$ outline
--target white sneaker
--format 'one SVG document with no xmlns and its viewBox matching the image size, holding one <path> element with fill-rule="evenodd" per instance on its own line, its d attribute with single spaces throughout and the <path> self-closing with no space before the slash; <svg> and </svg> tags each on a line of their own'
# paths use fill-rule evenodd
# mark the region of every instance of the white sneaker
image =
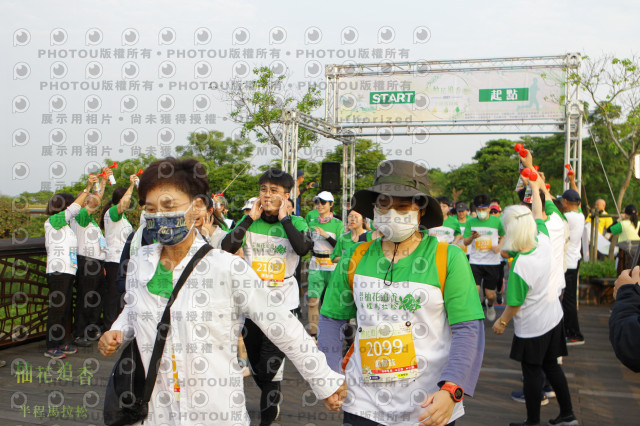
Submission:
<svg viewBox="0 0 640 426">
<path fill-rule="evenodd" d="M 491 322 L 493 322 L 496 318 L 496 313 L 495 309 L 492 305 L 490 308 L 487 304 L 486 316 L 487 320 Z"/>
</svg>

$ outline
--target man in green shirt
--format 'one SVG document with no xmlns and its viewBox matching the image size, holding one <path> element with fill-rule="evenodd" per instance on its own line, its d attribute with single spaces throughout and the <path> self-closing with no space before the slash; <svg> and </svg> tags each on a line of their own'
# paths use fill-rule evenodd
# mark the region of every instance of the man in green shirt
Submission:
<svg viewBox="0 0 640 426">
<path fill-rule="evenodd" d="M 501 219 L 490 215 L 490 199 L 485 193 L 474 197 L 474 203 L 476 207 L 477 217 L 470 218 L 466 223 L 464 235 L 464 244 L 468 246 L 469 260 L 479 293 L 483 287 L 488 321 L 494 321 L 497 315 L 493 306 L 497 298 L 496 292 L 501 275 L 501 262 L 502 258 L 500 254 L 504 235 L 504 230 Z"/>
</svg>

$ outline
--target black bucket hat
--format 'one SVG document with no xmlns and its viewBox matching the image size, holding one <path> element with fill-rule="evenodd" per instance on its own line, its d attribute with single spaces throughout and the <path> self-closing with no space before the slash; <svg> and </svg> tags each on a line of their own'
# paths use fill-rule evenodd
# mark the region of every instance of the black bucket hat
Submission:
<svg viewBox="0 0 640 426">
<path fill-rule="evenodd" d="M 434 228 L 442 225 L 443 221 L 442 211 L 438 201 L 429 194 L 429 183 L 427 169 L 421 165 L 407 160 L 387 160 L 380 163 L 374 175 L 374 181 L 371 187 L 355 192 L 351 201 L 351 208 L 369 219 L 374 219 L 374 204 L 380 194 L 395 197 L 412 197 L 423 209 L 426 202 L 426 212 L 421 219 L 420 225 L 426 228 Z"/>
</svg>

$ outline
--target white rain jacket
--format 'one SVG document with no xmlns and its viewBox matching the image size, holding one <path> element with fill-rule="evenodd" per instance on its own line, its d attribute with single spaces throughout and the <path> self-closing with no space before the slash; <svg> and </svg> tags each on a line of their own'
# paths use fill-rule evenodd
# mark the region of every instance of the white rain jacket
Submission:
<svg viewBox="0 0 640 426">
<path fill-rule="evenodd" d="M 249 418 L 245 405 L 242 370 L 237 361 L 237 345 L 245 317 L 252 319 L 294 364 L 319 399 L 325 399 L 334 393 L 344 381 L 343 376 L 332 371 L 313 340 L 305 331 L 303 326 L 282 304 L 283 298 L 264 285 L 257 275 L 242 258 L 213 248 L 197 265 L 182 288 L 171 308 L 171 331 L 165 347 L 158 375 L 149 406 L 149 415 L 143 425 L 249 425 Z M 125 307 L 110 329 L 125 332 L 125 338 L 136 337 L 146 371 L 150 361 L 157 325 L 168 299 L 148 292 L 147 284 L 156 271 L 162 248 L 159 243 L 143 247 L 131 258 L 127 273 Z M 203 237 L 197 236 L 188 254 L 173 271 L 173 286 L 178 280 L 180 275 L 193 255 L 204 243 Z M 175 356 L 179 392 L 174 389 L 174 370 L 172 366 L 172 352 Z"/>
</svg>

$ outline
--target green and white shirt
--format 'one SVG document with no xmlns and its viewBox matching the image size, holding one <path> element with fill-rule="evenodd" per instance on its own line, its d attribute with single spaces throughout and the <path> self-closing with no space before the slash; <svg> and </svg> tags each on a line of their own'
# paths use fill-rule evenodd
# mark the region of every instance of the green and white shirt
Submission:
<svg viewBox="0 0 640 426">
<path fill-rule="evenodd" d="M 309 211 L 305 217 L 305 221 L 309 224 L 312 220 L 317 218 L 319 217 L 319 213 L 317 209 L 314 208 L 313 210 Z"/>
<path fill-rule="evenodd" d="M 70 223 L 72 229 L 76 234 L 78 241 L 78 254 L 90 258 L 98 260 L 105 260 L 107 248 L 107 244 L 100 228 L 93 216 L 88 213 L 86 207 L 81 209 L 77 216 L 72 219 Z"/>
<path fill-rule="evenodd" d="M 319 216 L 307 222 L 309 223 L 309 228 L 314 243 L 313 252 L 318 254 L 327 255 L 327 258 L 317 258 L 312 254 L 309 266 L 310 270 L 334 271 L 336 265 L 332 263 L 329 256 L 333 253 L 334 247 L 328 242 L 326 238 L 315 232 L 315 228 L 318 227 L 324 230 L 328 235 L 337 241 L 339 235 L 344 234 L 344 226 L 342 221 L 333 217 L 328 223 L 320 223 Z"/>
<path fill-rule="evenodd" d="M 619 234 L 618 242 L 631 241 L 636 241 L 640 240 L 640 236 L 637 234 L 640 229 L 640 220 L 635 228 L 632 223 L 629 219 L 624 219 L 610 227 L 610 232 L 614 235 Z"/>
<path fill-rule="evenodd" d="M 464 238 L 470 237 L 473 232 L 477 232 L 481 235 L 470 243 L 468 247 L 469 263 L 477 265 L 499 265 L 501 262 L 501 257 L 499 253 L 494 253 L 491 249 L 499 244 L 499 238 L 504 235 L 504 230 L 502 222 L 499 218 L 490 215 L 486 220 L 482 221 L 476 217 L 472 217 L 467 220 L 464 233 Z"/>
<path fill-rule="evenodd" d="M 449 216 L 443 221 L 443 225 L 441 226 L 429 229 L 429 236 L 435 236 L 441 242 L 452 243 L 457 235 L 461 235 L 461 231 L 459 222 L 454 216 Z"/>
<path fill-rule="evenodd" d="M 351 237 L 351 232 L 349 231 L 340 236 L 337 240 L 336 246 L 335 246 L 330 258 L 333 262 L 335 258 L 340 257 L 353 246 L 359 242 L 354 242 Z M 371 241 L 371 232 L 365 232 L 364 231 L 366 241 Z"/>
<path fill-rule="evenodd" d="M 114 205 L 105 213 L 104 218 L 105 235 L 107 246 L 107 251 L 105 261 L 119 263 L 123 248 L 129 235 L 133 230 L 132 226 L 128 220 L 124 213 L 119 214 L 117 210 L 117 205 Z"/>
<path fill-rule="evenodd" d="M 531 338 L 541 336 L 557 326 L 563 316 L 562 306 L 559 300 L 556 287 L 550 279 L 553 256 L 551 241 L 543 220 L 537 218 L 536 223 L 538 230 L 538 246 L 528 252 L 516 254 L 512 262 L 507 289 L 507 306 L 521 306 L 514 318 L 515 335 L 521 338 Z"/>
<path fill-rule="evenodd" d="M 418 376 L 412 379 L 372 384 L 363 382 L 362 354 L 367 352 L 365 345 L 360 346 L 360 333 L 356 333 L 355 348 L 345 370 L 352 402 L 343 406 L 346 411 L 366 418 L 391 424 L 415 424 L 424 410 L 412 400 L 417 392 L 431 394 L 439 389 L 437 383 L 448 360 L 451 341 L 451 324 L 484 318 L 474 279 L 464 252 L 457 246 L 449 245 L 447 252 L 447 270 L 444 297 L 441 291 L 435 259 L 438 240 L 424 233 L 422 240 L 413 252 L 393 265 L 392 276 L 388 273 L 390 262 L 383 254 L 380 239 L 373 242 L 358 264 L 354 276 L 352 293 L 348 281 L 348 266 L 357 244 L 342 256 L 328 286 L 321 310 L 322 315 L 337 319 L 357 318 L 359 328 L 386 325 L 396 326 L 409 324 L 418 365 Z M 454 421 L 464 414 L 462 403 L 457 403 L 450 421 Z M 381 392 L 385 393 L 386 403 L 381 405 L 379 398 Z M 397 422 L 388 420 L 397 417 Z"/>
<path fill-rule="evenodd" d="M 73 203 L 63 211 L 50 216 L 44 223 L 45 235 L 45 245 L 47 253 L 47 258 L 46 273 L 63 273 L 75 275 L 77 270 L 77 258 L 78 242 L 75 234 L 69 225 L 70 220 L 80 212 L 81 208 L 79 204 Z"/>
<path fill-rule="evenodd" d="M 267 282 L 272 292 L 280 292 L 279 297 L 273 297 L 278 300 L 289 310 L 296 309 L 299 305 L 299 292 L 297 282 L 294 276 L 300 257 L 294 250 L 290 243 L 285 230 L 281 222 L 269 223 L 265 221 L 260 217 L 249 226 L 244 237 L 242 247 L 245 259 L 263 281 Z M 290 215 L 292 223 L 296 229 L 302 232 L 307 232 L 308 228 L 306 223 L 302 218 Z M 280 268 L 284 264 L 284 271 Z M 243 218 L 238 223 L 242 222 Z"/>
</svg>

